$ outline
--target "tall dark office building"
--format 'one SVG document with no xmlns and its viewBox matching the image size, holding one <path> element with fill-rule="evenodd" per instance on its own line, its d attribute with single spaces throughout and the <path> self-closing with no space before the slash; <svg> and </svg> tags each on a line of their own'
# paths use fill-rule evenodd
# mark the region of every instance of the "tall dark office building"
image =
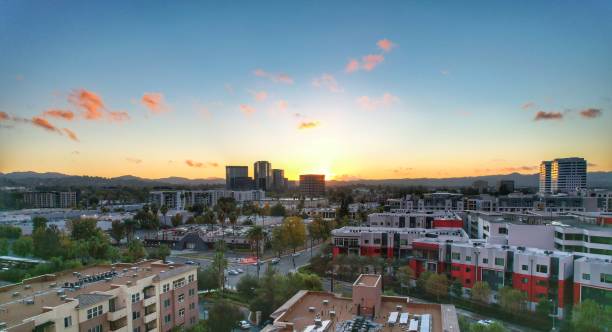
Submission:
<svg viewBox="0 0 612 332">
<path fill-rule="evenodd" d="M 307 174 L 309 175 L 300 175 L 299 186 L 301 195 L 305 197 L 323 197 L 325 194 L 325 175 Z"/>
<path fill-rule="evenodd" d="M 267 161 L 258 161 L 254 163 L 254 176 L 255 188 L 267 191 L 272 189 L 272 173 L 271 164 Z"/>
<path fill-rule="evenodd" d="M 284 174 L 284 170 L 280 169 L 273 169 L 272 172 L 272 177 L 273 189 L 277 191 L 282 191 L 286 189 L 286 184 Z"/>
<path fill-rule="evenodd" d="M 231 190 L 249 190 L 253 189 L 253 180 L 248 175 L 248 166 L 226 166 L 226 189 Z"/>
</svg>

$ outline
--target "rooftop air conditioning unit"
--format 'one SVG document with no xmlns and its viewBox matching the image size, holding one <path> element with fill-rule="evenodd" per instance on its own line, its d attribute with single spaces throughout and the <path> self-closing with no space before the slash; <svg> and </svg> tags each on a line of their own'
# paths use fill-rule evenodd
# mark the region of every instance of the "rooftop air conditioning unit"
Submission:
<svg viewBox="0 0 612 332">
<path fill-rule="evenodd" d="M 127 286 L 129 286 L 133 283 L 130 281 L 128 281 L 126 282 Z"/>
</svg>

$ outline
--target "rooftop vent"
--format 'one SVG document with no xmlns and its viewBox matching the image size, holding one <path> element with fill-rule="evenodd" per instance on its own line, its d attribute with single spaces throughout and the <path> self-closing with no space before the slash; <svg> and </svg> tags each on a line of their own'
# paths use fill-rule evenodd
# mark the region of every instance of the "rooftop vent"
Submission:
<svg viewBox="0 0 612 332">
<path fill-rule="evenodd" d="M 170 265 L 169 268 L 170 269 L 174 269 L 174 266 Z"/>
<path fill-rule="evenodd" d="M 15 292 L 11 295 L 14 297 L 17 297 L 21 294 L 19 292 Z"/>
<path fill-rule="evenodd" d="M 127 281 L 126 283 L 129 287 L 132 283 L 131 281 Z"/>
<path fill-rule="evenodd" d="M 128 270 L 129 269 L 125 268 L 123 270 L 124 273 L 128 272 Z"/>
<path fill-rule="evenodd" d="M 56 291 L 57 295 L 61 295 L 60 296 L 64 294 L 64 290 L 62 289 L 60 289 Z"/>
<path fill-rule="evenodd" d="M 322 326 L 322 322 L 320 318 L 316 318 L 314 321 L 314 325 L 318 327 L 321 327 Z"/>
<path fill-rule="evenodd" d="M 132 274 L 132 278 L 136 278 L 138 275 L 139 274 L 136 273 Z"/>
<path fill-rule="evenodd" d="M 50 285 L 49 283 L 49 288 L 53 288 L 57 286 L 57 283 L 51 283 Z"/>
</svg>

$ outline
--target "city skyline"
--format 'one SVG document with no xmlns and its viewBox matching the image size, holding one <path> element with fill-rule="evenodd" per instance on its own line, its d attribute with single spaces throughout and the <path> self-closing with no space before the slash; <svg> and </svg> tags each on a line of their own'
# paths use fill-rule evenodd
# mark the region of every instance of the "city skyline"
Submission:
<svg viewBox="0 0 612 332">
<path fill-rule="evenodd" d="M 180 176 L 190 178 L 224 178 L 225 165 L 251 165 L 258 160 L 270 161 L 273 168 L 284 169 L 286 177 L 294 181 L 302 174 L 324 174 L 328 180 L 474 176 L 512 173 L 537 174 L 541 161 L 576 156 L 588 160 L 588 171 L 612 171 L 612 116 L 612 90 L 611 3 L 594 1 L 588 6 L 566 3 L 531 3 L 523 5 L 483 2 L 478 6 L 393 2 L 350 7 L 344 2 L 314 6 L 278 2 L 265 4 L 183 3 L 171 7 L 161 3 L 133 4 L 81 3 L 68 1 L 51 4 L 24 1 L 0 3 L 0 99 L 0 172 L 31 171 L 112 177 L 129 174 L 149 178 Z"/>
</svg>

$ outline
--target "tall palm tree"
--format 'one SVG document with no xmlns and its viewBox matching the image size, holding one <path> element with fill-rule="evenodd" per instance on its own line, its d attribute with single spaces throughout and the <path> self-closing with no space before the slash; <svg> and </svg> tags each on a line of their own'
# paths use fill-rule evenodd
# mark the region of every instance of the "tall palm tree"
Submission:
<svg viewBox="0 0 612 332">
<path fill-rule="evenodd" d="M 232 234 L 234 237 L 235 233 L 235 226 L 237 222 L 238 216 L 236 212 L 237 211 L 232 211 L 229 215 L 229 221 L 232 226 Z"/>
<path fill-rule="evenodd" d="M 168 207 L 165 205 L 163 205 L 160 207 L 160 211 L 164 217 L 164 225 L 166 225 L 166 216 L 168 211 Z"/>
<path fill-rule="evenodd" d="M 259 279 L 260 267 L 259 260 L 260 254 L 259 256 L 260 243 L 264 238 L 264 231 L 262 226 L 256 225 L 255 225 L 248 231 L 247 236 L 247 240 L 251 242 L 251 244 L 255 243 L 256 249 L 256 253 L 257 263 L 256 261 L 257 269 L 257 276 Z"/>
</svg>

